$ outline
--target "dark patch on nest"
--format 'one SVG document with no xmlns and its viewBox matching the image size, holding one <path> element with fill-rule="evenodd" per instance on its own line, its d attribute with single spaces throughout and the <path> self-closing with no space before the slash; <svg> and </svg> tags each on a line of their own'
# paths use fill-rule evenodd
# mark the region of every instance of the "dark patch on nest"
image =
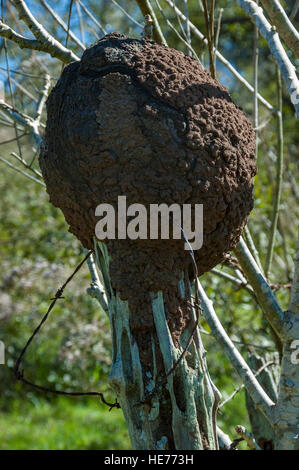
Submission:
<svg viewBox="0 0 299 470">
<path fill-rule="evenodd" d="M 67 66 L 47 102 L 48 117 L 44 143 L 40 158 L 40 163 L 51 202 L 62 210 L 72 232 L 86 248 L 91 248 L 97 219 L 94 214 L 96 205 L 107 202 L 117 207 L 118 195 L 127 195 L 127 204 L 138 203 L 146 205 L 155 203 L 204 204 L 204 246 L 195 254 L 199 275 L 207 271 L 223 260 L 224 254 L 235 247 L 253 205 L 253 177 L 256 173 L 255 160 L 255 136 L 251 125 L 240 108 L 235 105 L 226 89 L 194 60 L 178 51 L 147 40 L 130 39 L 115 32 L 106 36 L 84 52 L 81 61 Z M 189 319 L 189 311 L 179 295 L 177 285 L 182 273 L 192 272 L 190 255 L 183 248 L 184 240 L 109 240 L 107 244 L 111 260 L 110 274 L 113 286 L 123 300 L 128 299 L 132 313 L 131 325 L 138 337 L 153 329 L 149 292 L 163 290 L 168 321 L 173 337 L 177 340 Z"/>
</svg>

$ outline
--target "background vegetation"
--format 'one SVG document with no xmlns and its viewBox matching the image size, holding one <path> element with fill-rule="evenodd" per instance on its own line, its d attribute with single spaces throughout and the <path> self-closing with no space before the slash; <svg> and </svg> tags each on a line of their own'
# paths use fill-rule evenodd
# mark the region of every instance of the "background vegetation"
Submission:
<svg viewBox="0 0 299 470">
<path fill-rule="evenodd" d="M 36 392 L 14 381 L 12 368 L 21 349 L 47 309 L 50 299 L 82 258 L 82 249 L 78 241 L 71 235 L 61 213 L 50 204 L 44 187 L 25 178 L 0 162 L 0 238 L 1 242 L 0 303 L 0 338 L 6 345 L 6 365 L 0 367 L 0 449 L 127 449 L 130 445 L 121 411 L 113 409 L 110 413 L 97 399 L 57 398 Z M 27 375 L 35 382 L 59 390 L 106 390 L 111 347 L 108 321 L 97 303 L 85 293 L 90 281 L 88 269 L 85 265 L 66 290 L 64 299 L 58 302 L 48 321 L 29 351 L 25 361 Z M 295 251 L 296 221 L 298 214 L 298 192 L 296 178 L 299 134 L 295 126 L 294 113 L 287 91 L 283 90 L 284 163 L 281 207 L 270 281 L 278 286 L 277 295 L 284 309 L 290 299 L 288 285 L 292 278 L 292 260 Z M 251 350 L 263 355 L 277 349 L 269 328 L 262 318 L 262 312 L 248 291 L 213 273 L 203 276 L 202 281 L 225 328 L 245 357 Z M 62 67 L 48 55 L 20 49 L 12 43 L 0 39 L 0 74 L 6 101 L 30 114 L 41 89 L 45 73 L 49 73 L 54 85 Z M 258 174 L 255 179 L 255 207 L 248 222 L 264 266 L 266 256 L 276 182 L 278 141 L 276 117 L 259 105 Z M 249 82 L 253 83 L 253 25 L 234 1 L 217 0 L 216 5 L 216 21 L 223 8 L 218 48 Z M 84 4 L 90 9 L 107 32 L 118 31 L 134 37 L 140 37 L 143 18 L 135 1 L 117 1 L 139 25 L 127 18 L 114 1 L 84 0 Z M 203 333 L 210 374 L 226 399 L 240 384 L 239 379 L 213 338 Z M 259 92 L 275 107 L 277 102 L 275 63 L 269 59 L 269 50 L 264 40 L 259 38 Z M 239 424 L 249 427 L 243 389 L 222 408 L 219 424 L 223 430 L 236 437 L 234 427 Z M 249 117 L 253 117 L 253 95 L 246 91 L 223 66 L 217 63 L 217 78 L 228 87 L 235 102 L 243 108 Z M 82 10 L 83 30 L 74 4 L 70 23 L 72 31 L 88 45 L 104 34 Z M 164 21 L 167 17 L 179 31 L 177 16 L 162 0 L 163 15 L 155 8 L 169 46 L 188 51 L 173 29 Z M 15 129 L 0 122 L 0 155 L 20 167 L 10 152 L 21 152 L 15 140 Z M 66 33 L 52 19 L 40 2 L 29 0 L 28 5 L 48 30 L 65 42 Z M 205 28 L 203 13 L 198 0 L 188 0 L 189 17 L 203 33 Z M 34 152 L 31 137 L 18 131 L 24 159 L 31 162 Z M 70 1 L 49 0 L 49 4 L 68 22 Z M 208 68 L 208 54 L 201 41 L 192 36 L 192 47 Z M 13 9 L 8 0 L 2 6 L 7 20 L 11 25 L 15 20 Z M 82 52 L 69 37 L 69 44 L 80 57 Z M 222 272 L 232 274 L 231 265 L 218 266 Z M 283 2 L 289 12 L 293 2 Z M 203 320 L 201 327 L 209 334 L 209 329 Z M 184 11 L 184 2 L 177 0 L 177 5 Z M 10 69 L 11 89 L 9 85 L 7 65 Z M 39 169 L 36 157 L 32 167 Z"/>
</svg>

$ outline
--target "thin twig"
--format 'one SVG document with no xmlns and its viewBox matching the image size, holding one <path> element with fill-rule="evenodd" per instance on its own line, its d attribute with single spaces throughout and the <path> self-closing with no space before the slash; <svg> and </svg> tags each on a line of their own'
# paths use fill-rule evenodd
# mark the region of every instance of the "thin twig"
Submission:
<svg viewBox="0 0 299 470">
<path fill-rule="evenodd" d="M 75 1 L 75 2 L 77 13 L 78 16 L 80 29 L 81 39 L 83 45 L 85 48 L 84 44 L 85 40 L 84 39 L 84 23 L 82 17 L 80 5 L 78 0 Z"/>
<path fill-rule="evenodd" d="M 51 15 L 58 24 L 62 27 L 65 32 L 67 32 L 67 26 L 66 24 L 58 14 L 58 13 L 53 10 L 46 0 L 41 0 L 41 2 L 44 7 Z M 69 31 L 69 35 L 72 40 L 83 50 L 85 50 L 85 46 L 84 45 L 70 29 Z"/>
<path fill-rule="evenodd" d="M 65 47 L 57 40 L 38 22 L 29 9 L 24 0 L 11 0 L 18 12 L 19 16 L 26 24 L 35 37 L 36 41 L 25 38 L 14 31 L 6 25 L 0 24 L 0 35 L 3 35 L 3 26 L 10 39 L 14 40 L 18 39 L 20 47 L 28 47 L 32 49 L 42 50 L 49 53 L 52 57 L 56 57 L 64 63 L 69 63 L 80 59 L 69 49 Z"/>
<path fill-rule="evenodd" d="M 246 280 L 245 283 L 240 279 L 237 278 L 223 271 L 214 268 L 210 271 L 213 273 L 220 277 L 221 277 L 230 281 L 237 285 L 238 289 L 243 288 L 245 288 L 250 294 L 254 294 L 254 292 L 252 288 L 248 283 Z"/>
<path fill-rule="evenodd" d="M 37 183 L 44 187 L 45 187 L 45 184 L 41 181 L 35 178 L 29 174 L 20 169 L 9 162 L 4 158 L 0 156 L 0 161 L 1 161 L 11 168 L 18 172 L 24 176 Z"/>
<path fill-rule="evenodd" d="M 38 170 L 34 169 L 31 165 L 33 164 L 28 164 L 22 157 L 18 155 L 14 152 L 12 152 L 11 155 L 19 161 L 23 166 L 31 171 L 37 176 L 42 179 L 43 179 L 43 177 L 41 173 Z"/>
<path fill-rule="evenodd" d="M 5 145 L 16 141 L 17 139 L 17 137 L 13 137 L 15 138 L 9 139 L 5 141 L 0 142 L 0 145 Z M 18 139 L 20 139 L 25 136 L 29 134 L 26 133 L 24 133 L 20 135 L 19 134 Z"/>
<path fill-rule="evenodd" d="M 137 21 L 120 5 L 119 4 L 116 0 L 112 0 L 113 4 L 115 4 L 116 7 L 120 9 L 129 20 L 140 28 L 143 28 L 143 25 Z"/>
<path fill-rule="evenodd" d="M 259 255 L 254 242 L 249 228 L 248 225 L 246 225 L 244 231 L 245 238 L 249 248 L 255 259 L 255 260 L 257 263 L 262 272 L 263 272 L 263 270 Z"/>
<path fill-rule="evenodd" d="M 217 58 L 233 75 L 237 80 L 241 83 L 252 93 L 254 93 L 254 88 L 235 68 L 217 49 L 215 52 Z M 189 21 L 190 28 L 194 35 L 204 42 L 205 44 L 209 43 L 205 37 L 192 22 Z M 261 103 L 270 111 L 275 114 L 276 110 L 268 101 L 259 94 L 258 93 L 258 98 Z M 183 21 L 186 21 L 186 17 L 174 4 L 171 0 L 164 0 L 170 7 L 174 8 L 177 13 Z"/>
<path fill-rule="evenodd" d="M 224 9 L 222 8 L 220 8 L 218 17 L 217 21 L 217 25 L 215 39 L 215 44 L 214 59 L 214 63 L 215 75 L 216 73 L 216 51 L 218 48 L 220 34 L 221 26 L 222 16 Z"/>
<path fill-rule="evenodd" d="M 235 429 L 238 434 L 241 435 L 242 439 L 245 440 L 249 448 L 253 450 L 262 450 L 260 446 L 257 443 L 255 439 L 253 434 L 247 431 L 245 427 L 243 426 L 238 425 Z"/>
<path fill-rule="evenodd" d="M 282 190 L 283 174 L 283 127 L 282 104 L 282 89 L 281 76 L 280 69 L 276 66 L 277 81 L 278 113 L 276 117 L 277 123 L 277 148 L 276 171 L 276 184 L 274 196 L 273 201 L 273 209 L 271 227 L 265 266 L 265 275 L 268 279 L 271 269 L 276 236 L 278 219 L 280 207 L 281 194 Z"/>
<path fill-rule="evenodd" d="M 85 262 L 90 256 L 92 252 L 90 250 L 83 260 L 79 264 L 73 272 L 68 278 L 61 288 L 58 289 L 46 313 L 39 324 L 35 329 L 33 333 L 28 340 L 21 352 L 16 362 L 13 370 L 15 375 L 16 379 L 21 381 L 26 384 L 36 389 L 46 392 L 48 392 L 59 395 L 76 396 L 99 396 L 101 400 L 105 405 L 109 406 L 110 410 L 115 407 L 120 409 L 120 406 L 117 400 L 113 403 L 109 403 L 104 399 L 104 395 L 100 392 L 70 392 L 60 391 L 41 386 L 32 382 L 25 378 L 24 374 L 24 370 L 20 370 L 21 363 L 23 359 L 28 348 L 35 337 L 38 333 L 42 326 L 46 321 L 51 311 L 55 305 L 57 300 L 63 298 L 62 295 L 65 288 L 75 275 L 80 269 Z"/>
<path fill-rule="evenodd" d="M 293 52 L 296 58 L 299 58 L 299 34 L 295 27 L 290 20 L 287 15 L 284 9 L 278 0 L 261 0 L 262 4 L 269 16 L 272 22 L 276 27 L 278 32 L 282 38 Z"/>
<path fill-rule="evenodd" d="M 187 48 L 197 60 L 201 63 L 195 51 L 189 43 L 184 39 L 173 25 L 169 19 L 167 19 L 160 4 L 158 0 L 154 0 L 156 1 L 156 4 L 161 14 L 168 25 L 175 33 L 179 38 L 186 46 Z M 184 29 L 182 27 L 182 29 L 184 33 Z"/>
<path fill-rule="evenodd" d="M 5 54 L 6 68 L 8 80 L 10 95 L 11 102 L 14 107 L 14 98 L 12 88 L 10 72 L 10 67 L 7 48 L 6 38 L 4 38 L 3 41 L 4 50 Z M 14 126 L 15 134 L 19 152 L 22 156 L 22 151 L 21 144 L 19 140 L 19 135 L 17 127 L 16 122 L 14 122 Z M 3 21 L 4 17 L 3 0 L 1 0 L 1 20 Z"/>
<path fill-rule="evenodd" d="M 296 1 L 292 9 L 291 13 L 289 17 L 292 22 L 294 20 L 299 8 L 299 0 L 296 0 Z"/>
<path fill-rule="evenodd" d="M 66 37 L 65 42 L 65 46 L 66 48 L 68 44 L 68 40 L 70 35 L 70 27 L 72 11 L 73 1 L 75 0 L 70 0 L 69 7 L 68 18 L 67 22 Z"/>
<path fill-rule="evenodd" d="M 212 14 L 214 15 L 213 0 L 211 0 L 211 4 L 210 2 L 211 8 L 209 13 L 207 2 L 207 0 L 203 0 L 204 12 L 205 23 L 206 29 L 206 34 L 208 42 L 209 61 L 209 65 L 210 71 L 212 78 L 215 78 L 214 59 L 214 41 L 213 43 L 214 36 L 213 31 L 212 33 L 214 21 L 213 17 L 209 16 Z"/>
<path fill-rule="evenodd" d="M 153 37 L 155 41 L 162 44 L 167 45 L 167 43 L 164 36 L 154 11 L 149 1 L 150 0 L 135 0 L 138 5 L 144 17 L 147 15 L 150 15 L 153 21 Z"/>
<path fill-rule="evenodd" d="M 184 6 L 186 21 L 186 36 L 187 42 L 191 47 L 191 37 L 189 21 L 189 15 L 188 0 L 184 0 Z M 190 54 L 190 48 L 189 50 L 189 56 Z"/>
<path fill-rule="evenodd" d="M 280 70 L 290 95 L 291 101 L 295 109 L 297 117 L 299 117 L 299 81 L 296 74 L 296 70 L 289 58 L 281 43 L 280 39 L 275 27 L 272 27 L 264 15 L 262 8 L 257 5 L 253 0 L 237 0 L 239 5 L 247 12 L 265 39 L 269 47 L 273 57 L 277 64 Z"/>
<path fill-rule="evenodd" d="M 248 392 L 256 405 L 271 422 L 273 415 L 273 408 L 275 404 L 263 389 L 257 380 L 252 371 L 227 334 L 217 316 L 212 304 L 198 280 L 196 278 L 196 283 L 202 308 L 203 314 L 213 334 L 221 345 L 226 355 L 241 378 Z"/>
<path fill-rule="evenodd" d="M 228 398 L 219 404 L 219 409 L 223 407 L 226 404 L 233 399 L 235 395 L 245 388 L 245 385 L 243 384 L 236 389 L 234 391 Z M 260 368 L 257 372 L 254 373 L 255 377 L 258 377 L 261 373 L 264 370 L 271 365 L 275 364 L 275 362 L 273 361 L 269 361 L 262 366 Z"/>
<path fill-rule="evenodd" d="M 95 18 L 95 17 L 91 11 L 85 6 L 81 0 L 79 0 L 80 6 L 81 6 L 83 10 L 86 14 L 97 27 L 101 30 L 104 35 L 108 34 L 107 33 L 105 29 L 99 21 L 99 20 Z"/>
<path fill-rule="evenodd" d="M 258 109 L 258 73 L 259 51 L 258 43 L 259 35 L 259 31 L 256 24 L 254 24 L 253 41 L 253 78 L 254 88 L 253 111 L 253 116 L 254 128 L 258 129 L 259 122 Z M 258 131 L 256 130 L 256 148 L 255 152 L 256 160 L 258 159 Z M 257 0 L 257 5 L 258 3 L 259 0 Z"/>
<path fill-rule="evenodd" d="M 243 270 L 247 278 L 254 290 L 257 299 L 268 321 L 280 338 L 285 318 L 285 314 L 280 307 L 271 288 L 267 282 L 243 239 L 241 238 L 234 251 Z"/>
</svg>

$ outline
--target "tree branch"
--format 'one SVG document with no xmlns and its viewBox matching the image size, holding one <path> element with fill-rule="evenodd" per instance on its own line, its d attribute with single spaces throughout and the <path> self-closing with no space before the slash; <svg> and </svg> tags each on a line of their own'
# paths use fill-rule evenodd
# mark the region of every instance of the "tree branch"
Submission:
<svg viewBox="0 0 299 470">
<path fill-rule="evenodd" d="M 281 72 L 282 76 L 289 91 L 291 101 L 296 111 L 296 116 L 299 117 L 299 82 L 297 77 L 295 68 L 289 59 L 287 54 L 282 45 L 278 34 L 275 27 L 272 27 L 264 15 L 262 8 L 257 5 L 253 0 L 238 0 L 238 4 L 246 11 L 257 26 L 260 32 L 267 42 L 273 56 Z"/>
<path fill-rule="evenodd" d="M 44 187 L 46 186 L 45 183 L 44 183 L 36 178 L 25 172 L 9 162 L 4 158 L 0 156 L 0 161 L 1 161 L 8 166 L 19 173 L 31 180 L 35 182 Z"/>
<path fill-rule="evenodd" d="M 238 425 L 237 427 L 236 425 L 236 431 L 246 442 L 249 448 L 253 450 L 262 450 L 260 446 L 257 443 L 252 433 L 248 432 L 244 426 L 242 426 Z"/>
<path fill-rule="evenodd" d="M 257 299 L 268 321 L 277 334 L 281 338 L 285 316 L 279 305 L 271 288 L 265 279 L 261 271 L 249 250 L 248 249 L 246 244 L 242 238 L 241 238 L 234 251 L 243 270 L 255 293 Z"/>
<path fill-rule="evenodd" d="M 66 48 L 58 41 L 54 37 L 50 35 L 44 27 L 37 21 L 23 0 L 12 0 L 13 5 L 14 5 L 18 12 L 20 19 L 24 21 L 37 40 L 37 45 L 44 47 L 36 50 L 42 50 L 49 53 L 53 57 L 57 58 L 64 63 L 68 63 L 79 60 L 79 59 L 71 50 Z"/>
<path fill-rule="evenodd" d="M 65 22 L 62 19 L 51 7 L 46 1 L 47 0 L 40 0 L 45 9 L 49 12 L 55 21 L 62 27 L 65 32 L 67 32 L 67 26 Z M 85 50 L 85 46 L 84 45 L 70 29 L 68 32 L 69 36 L 83 51 Z"/>
<path fill-rule="evenodd" d="M 166 41 L 163 34 L 156 16 L 154 11 L 149 1 L 147 0 L 136 0 L 137 3 L 143 15 L 143 16 L 150 15 L 153 21 L 153 37 L 155 41 L 162 44 L 167 45 Z"/>
<path fill-rule="evenodd" d="M 275 404 L 266 393 L 260 385 L 258 381 L 242 356 L 236 348 L 224 329 L 217 316 L 212 303 L 206 294 L 198 279 L 196 279 L 196 283 L 203 313 L 204 316 L 211 329 L 212 333 L 217 339 L 234 368 L 241 378 L 249 394 L 256 405 L 271 422 L 273 415 L 272 409 L 274 408 Z"/>
<path fill-rule="evenodd" d="M 284 158 L 283 149 L 283 125 L 282 92 L 281 74 L 279 69 L 276 65 L 277 84 L 278 112 L 276 116 L 277 124 L 277 147 L 276 170 L 276 185 L 273 200 L 273 209 L 270 233 L 265 266 L 265 275 L 269 280 L 269 274 L 270 274 L 277 230 L 278 219 L 280 210 L 280 205 L 282 189 L 283 177 L 283 162 Z"/>
<path fill-rule="evenodd" d="M 283 8 L 278 0 L 261 0 L 261 4 L 262 3 L 272 22 L 276 27 L 278 32 L 297 58 L 299 58 L 299 34 L 298 32 L 288 17 Z"/>
<path fill-rule="evenodd" d="M 242 76 L 224 56 L 216 49 L 215 52 L 216 57 L 234 76 L 241 83 L 252 93 L 254 93 L 254 87 Z M 189 25 L 194 34 L 207 45 L 208 43 L 207 39 L 204 36 L 193 23 L 186 19 L 185 15 L 179 10 L 171 0 L 164 0 L 178 15 L 184 22 L 188 22 Z M 276 109 L 266 100 L 258 92 L 257 96 L 260 103 L 273 113 L 276 113 Z"/>
</svg>

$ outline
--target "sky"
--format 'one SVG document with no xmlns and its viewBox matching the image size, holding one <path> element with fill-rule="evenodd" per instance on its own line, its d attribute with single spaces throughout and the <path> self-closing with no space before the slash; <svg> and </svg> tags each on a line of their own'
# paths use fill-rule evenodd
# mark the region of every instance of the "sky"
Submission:
<svg viewBox="0 0 299 470">
<path fill-rule="evenodd" d="M 44 8 L 39 0 L 27 0 L 27 4 L 37 20 L 44 22 L 46 17 L 52 22 L 52 17 Z M 47 0 L 48 4 L 66 21 L 68 16 L 70 0 Z M 123 14 L 113 3 L 113 1 L 109 0 L 109 3 L 113 5 L 113 15 L 111 19 L 111 24 L 102 24 L 108 33 L 116 29 L 120 18 Z M 81 38 L 79 21 L 76 8 L 75 0 L 72 7 L 71 28 L 78 38 Z M 221 74 L 221 83 L 229 87 L 233 85 L 233 80 L 231 74 L 226 72 L 226 70 L 219 62 L 217 66 Z M 96 36 L 90 33 L 87 28 L 84 31 L 84 40 L 86 45 L 92 44 L 96 40 Z M 3 82 L 5 82 L 7 87 L 7 75 L 5 71 L 0 69 L 0 78 L 2 85 L 0 81 L 0 96 L 3 96 Z M 138 37 L 140 33 L 140 28 L 127 18 L 126 20 L 134 35 Z M 17 60 L 9 55 L 9 65 L 12 70 L 17 69 Z M 6 68 L 6 61 L 3 49 L 0 56 L 0 67 Z M 136 15 L 134 11 L 133 17 L 141 22 L 143 21 L 138 7 L 136 5 Z M 22 22 L 19 22 L 24 26 L 24 30 L 26 37 L 33 37 L 26 25 Z M 90 25 L 91 21 L 82 10 L 82 17 L 86 24 Z M 98 0 L 97 3 L 100 12 L 102 3 L 107 3 L 107 0 Z M 65 41 L 66 34 L 60 26 L 61 38 Z M 90 8 L 91 1 L 86 0 L 82 0 L 84 4 Z M 121 0 L 117 1 L 124 6 L 128 3 Z M 100 37 L 104 34 L 97 29 L 98 34 Z M 4 20 L 7 13 L 4 8 Z M 96 17 L 96 13 L 93 10 L 93 13 Z M 10 21 L 10 26 L 14 26 Z M 7 41 L 8 46 L 9 51 L 9 41 Z M 73 41 L 69 41 L 70 46 Z M 12 11 L 15 11 L 12 6 Z M 101 18 L 96 18 L 101 21 Z M 3 2 L 5 6 L 5 0 Z"/>
</svg>

